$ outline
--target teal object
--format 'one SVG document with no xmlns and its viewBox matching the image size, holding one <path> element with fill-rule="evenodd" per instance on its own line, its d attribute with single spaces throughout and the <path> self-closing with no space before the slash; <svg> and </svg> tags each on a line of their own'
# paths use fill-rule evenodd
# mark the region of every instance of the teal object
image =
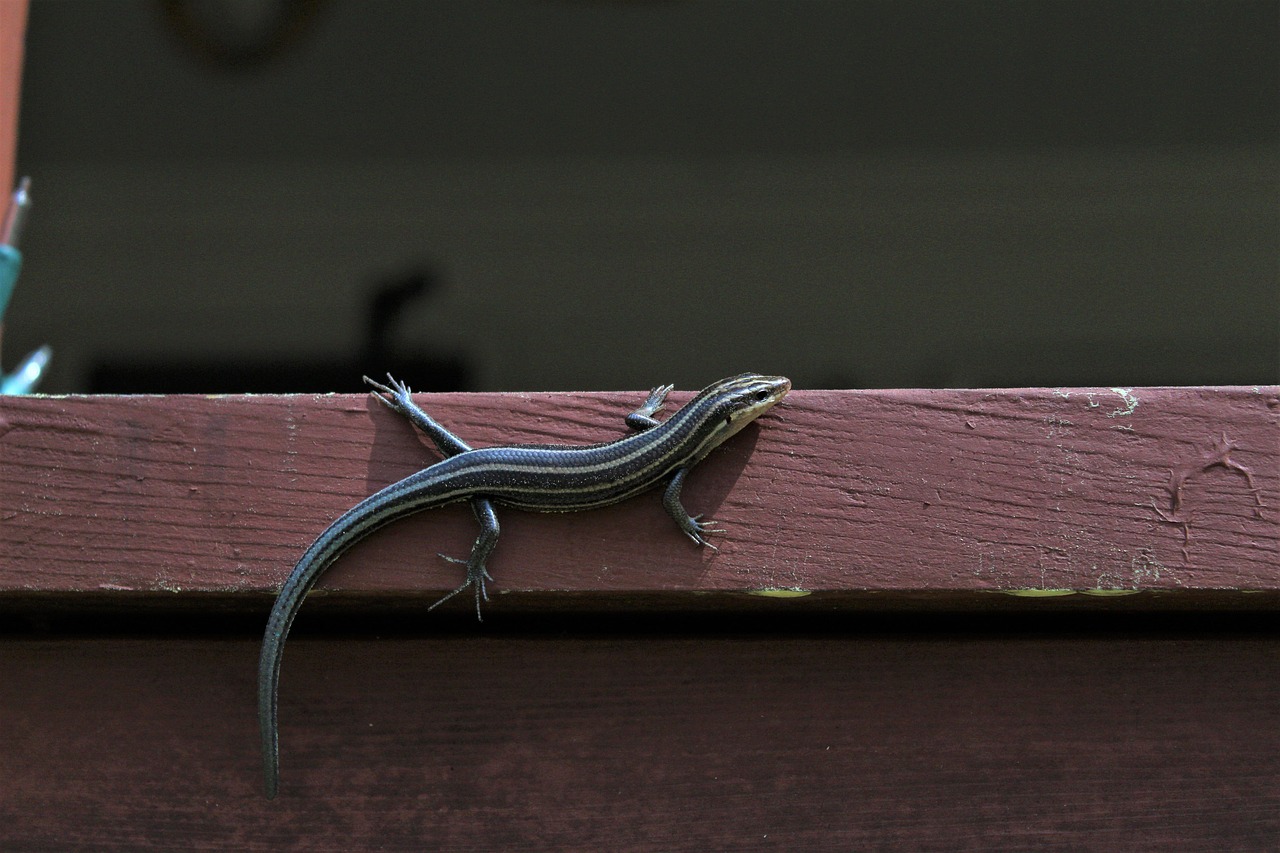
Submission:
<svg viewBox="0 0 1280 853">
<path fill-rule="evenodd" d="M 23 177 L 13 195 L 0 230 L 0 331 L 2 331 L 4 317 L 22 266 L 22 255 L 17 247 L 27 212 L 31 204 L 29 189 L 31 179 Z M 17 368 L 7 375 L 0 373 L 0 395 L 31 393 L 40 380 L 51 357 L 50 347 L 43 346 L 25 357 Z"/>
<path fill-rule="evenodd" d="M 20 395 L 32 393 L 43 375 L 52 354 L 52 349 L 45 344 L 25 357 L 14 370 L 6 375 L 0 376 L 0 395 Z"/>
<path fill-rule="evenodd" d="M 20 181 L 11 198 L 4 217 L 3 225 L 0 229 L 0 322 L 2 322 L 22 265 L 22 256 L 18 246 L 28 210 L 31 206 L 30 189 L 30 178 L 23 177 Z"/>
<path fill-rule="evenodd" d="M 0 245 L 0 323 L 2 321 L 21 269 L 22 261 L 22 254 L 17 248 L 11 245 Z"/>
</svg>

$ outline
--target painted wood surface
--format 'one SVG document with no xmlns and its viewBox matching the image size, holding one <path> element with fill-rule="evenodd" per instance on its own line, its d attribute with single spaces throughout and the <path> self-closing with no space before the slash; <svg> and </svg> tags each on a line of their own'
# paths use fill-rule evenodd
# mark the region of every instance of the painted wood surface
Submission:
<svg viewBox="0 0 1280 853">
<path fill-rule="evenodd" d="M 701 551 L 680 537 L 652 494 L 606 510 L 563 517 L 504 512 L 491 621 L 416 614 L 457 576 L 434 552 L 464 552 L 475 532 L 465 507 L 431 511 L 389 527 L 343 557 L 289 642 L 281 685 L 282 794 L 274 803 L 262 798 L 254 697 L 259 621 L 208 606 L 233 601 L 262 612 L 300 551 L 331 518 L 364 495 L 436 458 L 401 420 L 362 396 L 10 398 L 0 404 L 0 655 L 0 850 L 249 849 L 815 849 L 1260 850 L 1280 836 L 1280 674 L 1271 612 L 1163 617 L 1111 613 L 965 617 L 968 623 L 857 612 L 887 602 L 955 604 L 977 597 L 1036 607 L 1069 600 L 1093 610 L 1132 601 L 1264 609 L 1277 605 L 1277 388 L 799 392 L 693 472 L 685 501 L 723 522 L 719 552 Z M 639 394 L 424 396 L 422 403 L 470 442 L 587 441 L 614 437 Z M 776 613 L 771 619 L 671 616 L 686 600 L 724 607 L 746 600 Z M 117 621 L 41 620 L 66 601 L 114 604 Z M 408 607 L 409 619 L 346 618 L 369 601 Z M 580 596 L 610 616 L 545 619 Z M 744 596 L 741 592 L 813 590 L 803 598 Z M 648 611 L 627 622 L 614 616 L 638 599 Z M 159 610 L 202 616 L 157 621 Z"/>
<path fill-rule="evenodd" d="M 701 593 L 823 594 L 813 600 L 879 602 L 920 595 L 961 602 L 965 596 L 1055 596 L 1073 590 L 1094 603 L 1139 591 L 1166 603 L 1194 594 L 1197 602 L 1247 601 L 1247 607 L 1275 606 L 1280 585 L 1280 389 L 1256 388 L 1027 389 L 990 391 L 799 391 L 696 468 L 684 491 L 686 506 L 720 521 L 719 550 L 699 549 L 679 534 L 652 493 L 611 508 L 566 516 L 501 511 L 502 537 L 490 564 L 500 605 L 519 607 L 525 593 L 610 596 Z M 152 594 L 270 595 L 306 545 L 335 517 L 359 499 L 439 458 L 404 421 L 364 395 L 2 398 L 0 406 L 0 597 L 50 593 L 104 597 Z M 623 435 L 622 418 L 643 398 L 641 393 L 421 395 L 418 402 L 472 444 L 600 441 Z M 355 547 L 321 580 L 320 589 L 387 596 L 435 595 L 457 584 L 458 570 L 435 553 L 465 554 L 476 531 L 464 505 L 405 518 Z"/>
<path fill-rule="evenodd" d="M 286 656 L 282 697 L 283 790 L 275 802 L 262 797 L 252 685 L 258 645 L 252 640 L 8 641 L 0 655 L 0 850 L 33 850 L 823 850 L 1251 851 L 1274 849 L 1280 834 L 1280 685 L 1275 641 L 1244 638 L 1054 638 L 799 636 L 746 637 L 464 637 L 294 641 Z"/>
</svg>

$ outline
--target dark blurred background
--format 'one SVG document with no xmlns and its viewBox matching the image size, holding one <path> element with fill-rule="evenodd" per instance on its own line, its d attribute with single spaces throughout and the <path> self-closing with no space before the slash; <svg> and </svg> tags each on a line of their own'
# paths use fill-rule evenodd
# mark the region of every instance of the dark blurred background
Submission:
<svg viewBox="0 0 1280 853">
<path fill-rule="evenodd" d="M 32 175 L 35 203 L 23 242 L 26 264 L 6 321 L 5 363 L 44 342 L 56 350 L 45 391 L 358 391 L 360 373 L 394 371 L 417 389 L 637 389 L 668 381 L 689 389 L 742 370 L 789 374 L 799 387 L 1235 384 L 1280 383 L 1280 4 L 1273 2 L 1034 2 L 746 2 L 226 0 L 222 2 L 33 0 L 29 18 L 17 172 Z"/>
</svg>

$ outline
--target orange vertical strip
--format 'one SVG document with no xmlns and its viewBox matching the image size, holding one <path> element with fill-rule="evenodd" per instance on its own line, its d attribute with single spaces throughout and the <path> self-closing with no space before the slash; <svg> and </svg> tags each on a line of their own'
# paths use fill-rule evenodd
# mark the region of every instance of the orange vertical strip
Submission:
<svg viewBox="0 0 1280 853">
<path fill-rule="evenodd" d="M 18 116 L 24 48 L 24 41 L 28 2 L 24 0 L 0 0 L 0 190 L 5 198 L 14 183 L 14 171 L 17 142 Z"/>
</svg>

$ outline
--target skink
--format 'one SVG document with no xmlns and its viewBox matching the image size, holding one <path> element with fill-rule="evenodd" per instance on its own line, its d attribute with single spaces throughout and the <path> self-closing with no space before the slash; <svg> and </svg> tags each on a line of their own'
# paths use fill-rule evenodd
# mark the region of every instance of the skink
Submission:
<svg viewBox="0 0 1280 853">
<path fill-rule="evenodd" d="M 493 503 L 540 512 L 582 511 L 622 501 L 666 481 L 662 504 L 683 533 L 702 546 L 715 523 L 688 514 L 679 498 L 688 471 L 712 450 L 781 400 L 791 388 L 788 378 L 747 373 L 708 386 L 662 423 L 654 418 L 673 386 L 653 388 L 643 405 L 625 419 L 636 434 L 596 445 L 516 445 L 472 449 L 412 402 L 410 388 L 388 376 L 389 386 L 365 378 L 378 400 L 404 416 L 429 437 L 446 458 L 367 497 L 335 520 L 306 550 L 282 586 L 268 620 L 259 662 L 258 705 L 267 797 L 274 798 L 278 790 L 279 760 L 277 713 L 278 685 L 284 641 L 309 589 L 343 551 L 381 526 L 414 512 L 467 500 L 481 528 L 468 560 L 447 559 L 466 565 L 465 581 L 431 608 L 472 586 L 479 618 L 481 600 L 487 600 L 485 563 L 500 535 Z"/>
</svg>

